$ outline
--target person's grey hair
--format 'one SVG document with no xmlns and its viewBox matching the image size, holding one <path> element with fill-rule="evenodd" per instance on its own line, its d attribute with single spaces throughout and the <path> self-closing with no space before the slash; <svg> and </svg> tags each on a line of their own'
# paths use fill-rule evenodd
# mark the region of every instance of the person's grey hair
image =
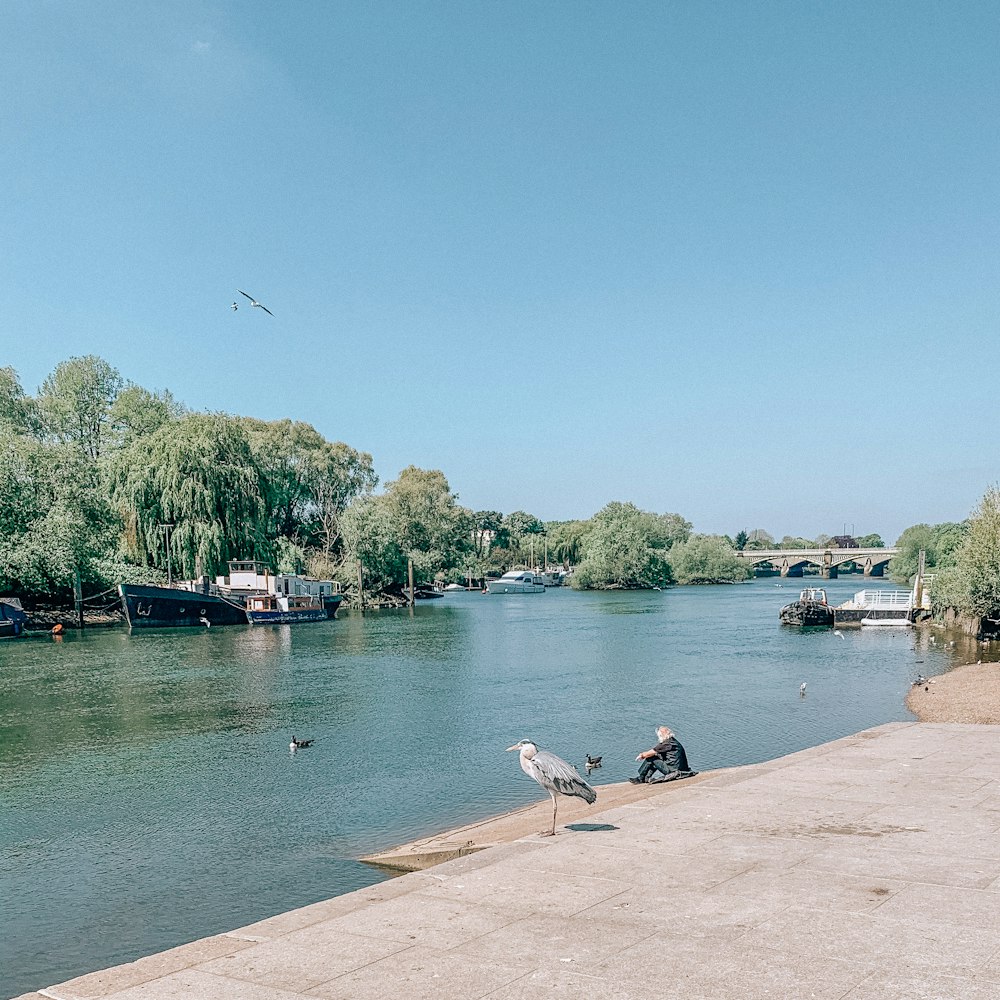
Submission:
<svg viewBox="0 0 1000 1000">
<path fill-rule="evenodd" d="M 665 726 L 661 726 L 657 728 L 657 735 L 664 739 L 668 738 L 673 735 L 672 731 L 669 727 Z"/>
</svg>

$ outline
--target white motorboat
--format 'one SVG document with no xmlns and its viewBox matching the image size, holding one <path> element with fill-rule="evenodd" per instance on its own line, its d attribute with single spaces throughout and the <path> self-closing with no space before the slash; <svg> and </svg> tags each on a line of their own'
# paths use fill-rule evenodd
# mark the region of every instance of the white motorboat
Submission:
<svg viewBox="0 0 1000 1000">
<path fill-rule="evenodd" d="M 528 571 L 513 570 L 506 573 L 499 579 L 489 581 L 487 585 L 487 591 L 491 594 L 532 593 L 544 592 L 545 586 L 539 581 L 535 573 Z"/>
</svg>

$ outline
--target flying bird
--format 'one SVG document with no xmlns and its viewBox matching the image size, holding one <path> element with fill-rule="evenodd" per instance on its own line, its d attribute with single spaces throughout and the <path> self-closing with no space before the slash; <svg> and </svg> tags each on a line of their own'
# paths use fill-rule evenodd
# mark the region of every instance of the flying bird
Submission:
<svg viewBox="0 0 1000 1000">
<path fill-rule="evenodd" d="M 251 303 L 252 307 L 264 309 L 263 310 L 273 317 L 273 313 L 271 313 L 269 309 L 244 291 L 237 289 L 239 293 L 247 298 Z"/>
<path fill-rule="evenodd" d="M 238 305 L 236 301 L 233 301 L 232 305 L 231 303 L 231 308 L 234 312 L 238 310 Z"/>
<path fill-rule="evenodd" d="M 290 744 L 289 745 L 290 751 L 294 752 L 298 749 L 310 747 L 314 741 L 313 739 L 300 740 L 293 736 Z"/>
<path fill-rule="evenodd" d="M 553 803 L 552 830 L 541 831 L 541 836 L 554 836 L 557 810 L 557 793 L 582 798 L 591 805 L 596 801 L 597 793 L 590 785 L 581 778 L 573 766 L 549 751 L 541 750 L 530 740 L 522 739 L 506 751 L 520 750 L 520 765 L 523 771 L 549 793 Z"/>
</svg>

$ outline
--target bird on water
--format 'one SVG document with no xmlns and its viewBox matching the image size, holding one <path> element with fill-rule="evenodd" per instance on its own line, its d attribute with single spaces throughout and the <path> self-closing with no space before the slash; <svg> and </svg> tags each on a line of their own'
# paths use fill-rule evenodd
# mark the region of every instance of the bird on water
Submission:
<svg viewBox="0 0 1000 1000">
<path fill-rule="evenodd" d="M 592 757 L 589 753 L 586 756 L 585 766 L 589 775 L 591 770 L 602 767 L 602 756 Z"/>
<path fill-rule="evenodd" d="M 300 740 L 293 736 L 289 747 L 292 752 L 294 752 L 298 749 L 310 747 L 314 741 L 313 739 Z"/>
<path fill-rule="evenodd" d="M 800 696 L 804 697 L 806 694 L 806 690 L 807 686 L 806 682 L 802 682 L 799 690 Z"/>
<path fill-rule="evenodd" d="M 247 293 L 237 288 L 238 292 L 249 300 L 252 307 L 264 309 L 263 310 L 273 317 L 273 315 L 267 307 L 260 303 Z"/>
<path fill-rule="evenodd" d="M 551 830 L 540 831 L 542 836 L 554 836 L 558 803 L 557 794 L 583 798 L 588 804 L 593 804 L 597 798 L 597 793 L 588 783 L 581 778 L 574 767 L 564 760 L 549 751 L 541 750 L 531 740 L 524 739 L 507 748 L 507 752 L 516 750 L 520 751 L 519 757 L 522 770 L 549 793 L 553 803 L 553 816 Z"/>
</svg>

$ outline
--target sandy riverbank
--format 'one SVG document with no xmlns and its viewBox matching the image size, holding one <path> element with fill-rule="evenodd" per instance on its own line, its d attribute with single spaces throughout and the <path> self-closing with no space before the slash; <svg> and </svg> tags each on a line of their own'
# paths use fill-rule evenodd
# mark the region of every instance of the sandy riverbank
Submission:
<svg viewBox="0 0 1000 1000">
<path fill-rule="evenodd" d="M 961 666 L 930 680 L 926 685 L 913 687 L 906 698 L 906 706 L 923 722 L 952 723 L 1000 724 L 1000 663 L 982 663 Z"/>
</svg>

